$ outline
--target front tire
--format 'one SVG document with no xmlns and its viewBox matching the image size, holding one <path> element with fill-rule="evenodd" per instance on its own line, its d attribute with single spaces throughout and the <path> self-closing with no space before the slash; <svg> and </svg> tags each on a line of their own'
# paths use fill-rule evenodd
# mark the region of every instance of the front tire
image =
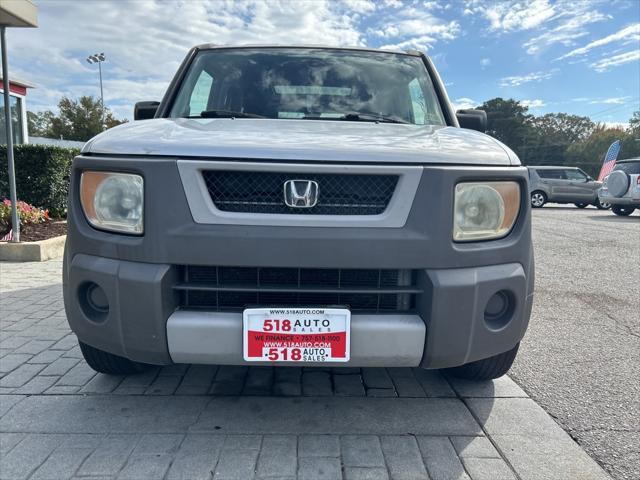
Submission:
<svg viewBox="0 0 640 480">
<path fill-rule="evenodd" d="M 118 356 L 101 350 L 86 344 L 79 342 L 80 349 L 86 362 L 91 368 L 100 373 L 115 375 L 122 375 L 140 373 L 150 368 L 150 365 L 132 361 L 123 357 Z"/>
<path fill-rule="evenodd" d="M 629 216 L 635 209 L 635 207 L 618 205 L 613 205 L 612 208 L 613 213 L 619 216 Z"/>
<path fill-rule="evenodd" d="M 514 348 L 506 352 L 484 359 L 473 362 L 457 367 L 450 368 L 446 370 L 450 375 L 460 378 L 476 381 L 484 381 L 498 378 L 506 374 L 511 367 L 518 352 L 519 342 Z"/>
<path fill-rule="evenodd" d="M 587 207 L 589 205 L 586 203 L 575 203 L 575 206 L 578 208 L 583 209 Z"/>
<path fill-rule="evenodd" d="M 531 206 L 534 208 L 541 208 L 547 201 L 547 197 L 545 193 L 541 191 L 535 191 L 531 193 Z"/>
<path fill-rule="evenodd" d="M 611 204 L 605 202 L 605 203 L 600 202 L 600 201 L 598 198 L 594 204 L 598 210 L 606 210 L 611 208 Z"/>
</svg>

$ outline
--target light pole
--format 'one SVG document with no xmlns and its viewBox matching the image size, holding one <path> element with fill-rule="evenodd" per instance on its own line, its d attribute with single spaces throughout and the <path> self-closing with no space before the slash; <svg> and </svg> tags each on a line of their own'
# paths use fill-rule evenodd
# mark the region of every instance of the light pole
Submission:
<svg viewBox="0 0 640 480">
<path fill-rule="evenodd" d="M 85 59 L 90 64 L 98 63 L 99 68 L 100 90 L 101 105 L 102 121 L 102 127 L 104 128 L 105 119 L 104 114 L 104 106 L 103 87 L 101 67 L 101 63 L 105 61 L 106 58 L 104 53 L 98 53 L 90 56 Z"/>
</svg>

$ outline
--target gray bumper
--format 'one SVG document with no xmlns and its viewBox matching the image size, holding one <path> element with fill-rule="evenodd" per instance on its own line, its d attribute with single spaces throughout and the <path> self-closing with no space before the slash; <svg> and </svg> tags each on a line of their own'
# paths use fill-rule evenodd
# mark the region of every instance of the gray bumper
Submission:
<svg viewBox="0 0 640 480">
<path fill-rule="evenodd" d="M 532 296 L 531 292 L 532 278 L 527 278 L 522 265 L 513 263 L 471 268 L 449 269 L 427 269 L 419 272 L 419 284 L 424 292 L 418 296 L 415 313 L 409 314 L 354 314 L 352 318 L 351 345 L 351 360 L 339 366 L 420 366 L 426 368 L 441 368 L 459 365 L 507 351 L 520 341 L 526 329 L 531 309 Z M 149 264 L 108 259 L 80 254 L 68 259 L 65 268 L 65 304 L 70 325 L 80 340 L 98 348 L 141 362 L 156 364 L 183 363 L 245 364 L 242 355 L 242 315 L 238 313 L 220 313 L 180 310 L 172 287 L 178 280 L 176 268 L 169 265 Z M 109 313 L 98 318 L 89 314 L 81 299 L 83 288 L 89 282 L 97 283 L 104 291 L 109 302 Z M 498 325 L 485 321 L 484 309 L 490 297 L 500 290 L 509 292 L 514 306 Z"/>
</svg>

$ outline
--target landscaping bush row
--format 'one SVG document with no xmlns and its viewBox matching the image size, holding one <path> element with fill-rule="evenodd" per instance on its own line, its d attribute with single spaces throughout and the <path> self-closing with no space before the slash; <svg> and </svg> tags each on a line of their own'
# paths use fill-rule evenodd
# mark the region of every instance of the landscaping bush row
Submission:
<svg viewBox="0 0 640 480">
<path fill-rule="evenodd" d="M 72 160 L 80 151 L 76 149 L 64 148 L 48 145 L 35 145 L 23 144 L 14 147 L 14 153 L 16 177 L 16 183 L 18 199 L 40 208 L 47 209 L 52 217 L 62 217 L 66 215 L 69 178 Z M 6 145 L 0 145 L 0 201 L 9 197 L 8 169 Z"/>
</svg>

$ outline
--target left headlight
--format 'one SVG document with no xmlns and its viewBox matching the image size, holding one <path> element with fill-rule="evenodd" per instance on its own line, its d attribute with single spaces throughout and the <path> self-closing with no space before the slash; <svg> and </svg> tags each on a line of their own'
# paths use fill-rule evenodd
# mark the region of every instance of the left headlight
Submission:
<svg viewBox="0 0 640 480">
<path fill-rule="evenodd" d="M 96 228 L 110 231 L 134 234 L 143 234 L 144 193 L 144 182 L 141 176 L 134 174 L 94 171 L 86 171 L 82 173 L 80 184 L 80 200 L 85 215 L 90 224 Z"/>
<path fill-rule="evenodd" d="M 466 182 L 457 184 L 455 189 L 453 235 L 454 241 L 472 241 L 498 239 L 507 235 L 515 223 L 520 207 L 520 188 L 518 183 L 513 181 L 498 181 L 494 182 Z"/>
</svg>

